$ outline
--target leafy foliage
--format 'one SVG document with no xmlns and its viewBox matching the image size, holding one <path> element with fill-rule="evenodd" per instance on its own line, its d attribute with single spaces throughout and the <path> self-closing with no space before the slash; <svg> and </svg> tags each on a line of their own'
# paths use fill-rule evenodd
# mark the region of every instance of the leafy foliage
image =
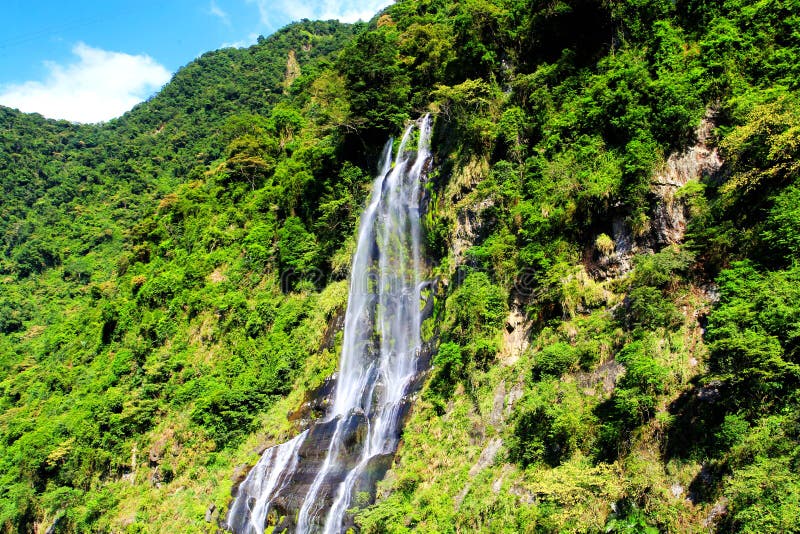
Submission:
<svg viewBox="0 0 800 534">
<path fill-rule="evenodd" d="M 439 344 L 433 369 L 381 501 L 355 517 L 363 531 L 680 531 L 709 517 L 723 495 L 730 505 L 717 527 L 734 531 L 790 531 L 796 518 L 798 342 L 798 130 L 798 7 L 794 0 L 661 1 L 401 0 L 367 23 L 310 22 L 293 24 L 250 48 L 212 51 L 182 69 L 158 95 L 106 125 L 76 125 L 0 108 L 0 522 L 10 532 L 56 523 L 58 531 L 206 530 L 204 494 L 224 511 L 232 466 L 250 462 L 258 443 L 292 434 L 285 416 L 334 369 L 336 336 L 327 330 L 346 301 L 344 282 L 358 219 L 382 144 L 408 119 L 426 110 L 436 113 L 436 165 L 427 188 L 426 237 L 442 287 L 434 319 Z M 718 148 L 726 166 L 714 176 L 694 176 L 670 198 L 689 218 L 685 244 L 665 247 L 655 237 L 657 199 L 651 181 L 669 157 L 694 145 L 696 126 L 705 115 L 714 123 L 705 148 Z M 674 476 L 690 487 L 695 505 L 670 496 Z M 598 253 L 618 270 L 599 267 Z"/>
</svg>

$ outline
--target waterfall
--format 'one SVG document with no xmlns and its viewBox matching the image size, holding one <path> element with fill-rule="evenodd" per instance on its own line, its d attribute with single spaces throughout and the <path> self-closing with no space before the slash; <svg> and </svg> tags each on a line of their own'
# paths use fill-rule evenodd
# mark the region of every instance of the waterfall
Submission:
<svg viewBox="0 0 800 534">
<path fill-rule="evenodd" d="M 431 118 L 427 115 L 406 128 L 395 155 L 391 139 L 386 145 L 369 202 L 361 218 L 356 251 L 353 258 L 341 356 L 333 401 L 325 417 L 289 442 L 268 449 L 240 486 L 227 518 L 229 528 L 235 533 L 262 534 L 268 520 L 279 531 L 339 533 L 343 531 L 346 512 L 358 492 L 371 489 L 399 444 L 402 420 L 420 368 L 422 308 L 423 298 L 420 215 L 421 181 L 430 156 Z M 408 149 L 415 130 L 418 134 L 416 150 Z"/>
<path fill-rule="evenodd" d="M 266 450 L 259 461 L 239 488 L 239 495 L 248 498 L 237 498 L 232 505 L 229 513 L 230 527 L 235 532 L 255 532 L 262 533 L 271 502 L 276 494 L 285 487 L 297 466 L 299 448 L 308 432 L 307 430 L 290 441 Z"/>
</svg>

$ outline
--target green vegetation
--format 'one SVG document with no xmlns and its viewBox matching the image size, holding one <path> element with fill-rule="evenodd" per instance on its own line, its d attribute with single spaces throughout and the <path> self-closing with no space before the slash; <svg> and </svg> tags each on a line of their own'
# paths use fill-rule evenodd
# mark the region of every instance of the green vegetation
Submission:
<svg viewBox="0 0 800 534">
<path fill-rule="evenodd" d="M 382 146 L 406 121 L 428 110 L 437 116 L 424 222 L 432 275 L 441 279 L 432 325 L 439 347 L 392 468 L 379 486 L 378 501 L 354 515 L 361 532 L 670 532 L 701 531 L 786 532 L 797 530 L 800 355 L 800 152 L 800 4 L 795 0 L 668 1 L 400 0 L 366 24 L 303 21 L 247 48 L 212 51 L 182 69 L 158 95 L 108 125 L 74 125 L 0 108 L 0 526 L 6 532 L 31 532 L 55 525 L 55 532 L 197 532 L 219 529 L 234 481 L 264 445 L 279 442 L 299 431 L 292 414 L 336 367 L 340 338 L 334 328 L 345 304 L 354 234 Z M 715 150 L 724 162 L 720 169 L 681 164 L 680 155 L 697 144 L 691 158 Z"/>
</svg>

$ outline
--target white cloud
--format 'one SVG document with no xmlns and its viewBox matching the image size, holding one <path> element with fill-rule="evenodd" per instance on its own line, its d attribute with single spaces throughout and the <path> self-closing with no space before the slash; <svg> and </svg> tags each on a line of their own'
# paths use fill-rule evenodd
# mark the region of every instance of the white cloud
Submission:
<svg viewBox="0 0 800 534">
<path fill-rule="evenodd" d="M 213 16 L 217 17 L 222 20 L 223 23 L 230 26 L 231 22 L 228 13 L 223 10 L 217 5 L 215 0 L 211 0 L 208 10 L 208 13 Z"/>
<path fill-rule="evenodd" d="M 145 55 L 133 55 L 94 48 L 79 42 L 71 51 L 78 57 L 78 61 L 65 65 L 49 62 L 44 63 L 49 72 L 45 81 L 28 81 L 23 83 L 0 86 L 0 104 L 28 112 L 36 112 L 50 118 L 89 123 L 105 121 L 121 115 L 146 98 L 170 79 L 170 72 L 150 57 Z"/>
<path fill-rule="evenodd" d="M 226 48 L 230 47 L 237 48 L 246 48 L 255 44 L 260 34 L 254 33 L 250 33 L 246 38 L 233 42 L 228 43 L 228 42 L 222 44 L 220 48 Z"/>
<path fill-rule="evenodd" d="M 343 22 L 355 22 L 359 20 L 367 21 L 381 9 L 392 3 L 392 0 L 279 0 L 246 0 L 250 3 L 255 3 L 258 7 L 262 24 L 272 28 L 272 19 L 281 14 L 288 17 L 292 20 L 297 20 L 305 18 L 316 20 L 338 19 Z"/>
</svg>

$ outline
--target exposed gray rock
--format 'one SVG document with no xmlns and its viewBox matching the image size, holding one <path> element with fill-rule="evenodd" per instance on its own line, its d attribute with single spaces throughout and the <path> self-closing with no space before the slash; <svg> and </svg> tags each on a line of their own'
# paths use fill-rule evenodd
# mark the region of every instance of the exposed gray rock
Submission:
<svg viewBox="0 0 800 534">
<path fill-rule="evenodd" d="M 614 390 L 616 382 L 625 371 L 625 367 L 615 360 L 611 360 L 602 364 L 596 370 L 589 372 L 580 372 L 575 375 L 578 385 L 585 390 L 593 390 L 596 392 L 598 385 L 602 386 L 603 393 L 609 394 Z"/>
<path fill-rule="evenodd" d="M 520 305 L 516 302 L 512 304 L 506 323 L 505 327 L 502 332 L 503 336 L 503 343 L 498 357 L 503 364 L 509 366 L 513 366 L 528 347 L 531 327 L 531 322 L 527 320 Z"/>
<path fill-rule="evenodd" d="M 63 518 L 64 516 L 63 511 L 58 513 L 60 514 L 55 518 L 55 519 L 52 524 L 45 530 L 45 534 L 55 534 L 57 528 L 60 522 Z"/>
<path fill-rule="evenodd" d="M 216 505 L 212 502 L 208 507 L 205 513 L 204 520 L 208 523 L 212 522 L 213 519 L 216 511 Z"/>
<path fill-rule="evenodd" d="M 459 510 L 462 503 L 471 488 L 471 484 L 468 482 L 460 492 L 455 496 L 454 501 L 454 506 L 455 512 Z"/>
<path fill-rule="evenodd" d="M 503 443 L 502 438 L 493 438 L 487 444 L 482 451 L 476 463 L 469 469 L 469 476 L 472 478 L 476 477 L 483 469 L 492 465 Z M 467 482 L 460 492 L 454 497 L 454 507 L 457 512 L 471 488 L 471 482 Z M 498 481 L 502 485 L 502 476 Z M 497 480 L 493 486 L 498 484 Z"/>
<path fill-rule="evenodd" d="M 624 217 L 619 216 L 612 219 L 611 237 L 614 244 L 613 252 L 601 252 L 587 269 L 597 278 L 619 277 L 632 269 L 631 259 L 636 254 L 657 251 L 668 245 L 678 244 L 683 241 L 689 216 L 689 208 L 684 199 L 676 198 L 677 191 L 691 181 L 712 178 L 720 173 L 723 161 L 716 147 L 710 146 L 711 136 L 714 126 L 714 112 L 709 110 L 696 131 L 697 143 L 683 152 L 670 154 L 662 169 L 654 173 L 650 190 L 653 201 L 653 208 L 649 216 L 649 224 L 635 233 Z"/>
<path fill-rule="evenodd" d="M 503 423 L 503 412 L 506 394 L 505 381 L 501 381 L 494 390 L 493 407 L 489 419 L 489 424 L 497 428 Z"/>
<path fill-rule="evenodd" d="M 506 404 L 505 413 L 506 417 L 510 416 L 514 406 L 519 399 L 523 397 L 524 391 L 524 387 L 522 382 L 517 382 L 511 389 L 508 393 L 506 400 Z"/>
<path fill-rule="evenodd" d="M 709 111 L 703 119 L 696 132 L 698 142 L 683 153 L 670 155 L 663 169 L 653 179 L 651 190 L 658 200 L 651 218 L 651 239 L 653 244 L 661 246 L 682 242 L 687 220 L 687 208 L 684 202 L 675 199 L 676 191 L 691 181 L 714 176 L 720 171 L 723 162 L 716 148 L 709 145 L 713 125 L 713 113 Z"/>
<path fill-rule="evenodd" d="M 235 467 L 231 476 L 231 481 L 234 483 L 233 486 L 235 488 L 243 481 L 247 474 L 251 466 L 244 464 L 240 464 Z"/>
<path fill-rule="evenodd" d="M 713 528 L 721 519 L 727 515 L 728 511 L 728 503 L 727 499 L 723 497 L 713 506 L 708 515 L 703 522 L 703 526 L 706 528 Z"/>
<path fill-rule="evenodd" d="M 517 496 L 522 504 L 531 505 L 536 503 L 537 499 L 536 495 L 523 487 L 517 485 L 513 485 L 509 490 L 510 494 Z"/>
<path fill-rule="evenodd" d="M 288 414 L 288 419 L 299 424 L 300 428 L 304 429 L 308 427 L 313 420 L 318 419 L 324 416 L 328 408 L 333 402 L 333 398 L 335 393 L 337 380 L 337 375 L 335 372 L 333 375 L 325 379 L 321 385 L 307 393 L 303 403 L 298 409 Z"/>
<path fill-rule="evenodd" d="M 493 463 L 497 454 L 502 446 L 503 442 L 501 438 L 492 438 L 483 450 L 477 462 L 470 468 L 469 475 L 474 478 L 481 471 Z"/>
<path fill-rule="evenodd" d="M 487 198 L 475 204 L 462 207 L 458 210 L 457 215 L 456 228 L 453 237 L 452 245 L 455 262 L 455 266 L 457 267 L 465 263 L 465 259 L 464 255 L 467 249 L 480 242 L 488 232 L 494 221 L 489 219 L 485 216 L 485 212 L 494 206 L 494 199 Z"/>
<path fill-rule="evenodd" d="M 502 488 L 503 478 L 502 476 L 493 482 L 492 486 L 492 490 L 494 494 L 499 494 Z"/>
</svg>

